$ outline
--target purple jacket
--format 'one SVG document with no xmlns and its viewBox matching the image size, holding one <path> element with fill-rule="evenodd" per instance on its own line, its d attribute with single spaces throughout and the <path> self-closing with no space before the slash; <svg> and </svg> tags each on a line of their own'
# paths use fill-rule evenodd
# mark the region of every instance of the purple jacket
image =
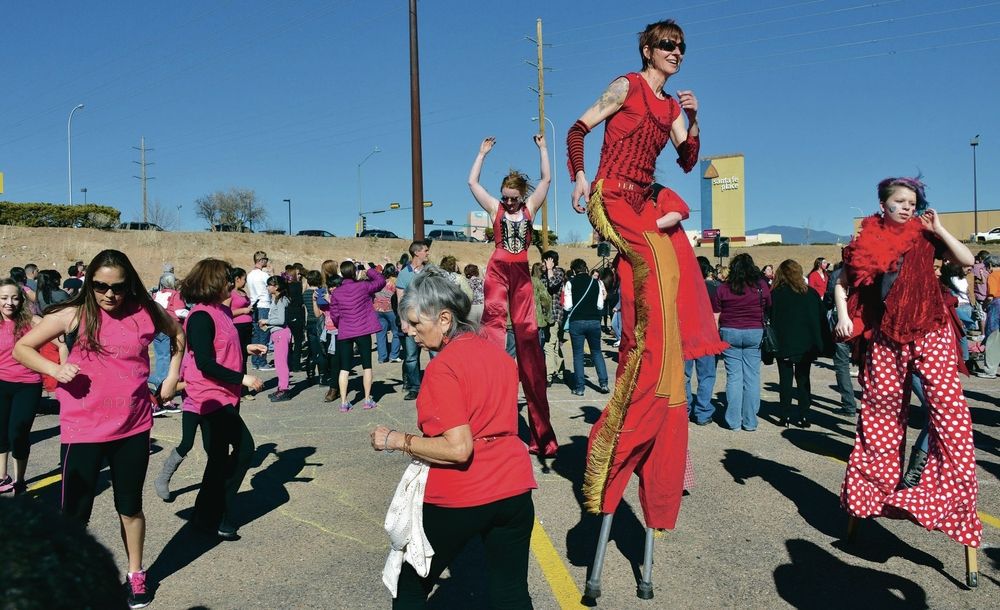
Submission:
<svg viewBox="0 0 1000 610">
<path fill-rule="evenodd" d="M 379 331 L 381 327 L 373 306 L 373 296 L 386 285 L 386 278 L 375 269 L 370 268 L 366 270 L 368 281 L 360 281 L 345 279 L 342 284 L 331 293 L 329 311 L 333 322 L 338 329 L 337 340 L 349 339 L 371 334 Z"/>
</svg>

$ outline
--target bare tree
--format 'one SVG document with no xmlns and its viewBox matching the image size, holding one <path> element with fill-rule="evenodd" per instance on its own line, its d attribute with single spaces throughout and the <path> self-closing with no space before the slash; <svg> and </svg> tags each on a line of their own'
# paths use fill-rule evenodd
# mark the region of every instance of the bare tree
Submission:
<svg viewBox="0 0 1000 610">
<path fill-rule="evenodd" d="M 233 187 L 226 191 L 218 191 L 202 197 L 195 201 L 196 210 L 195 214 L 206 221 L 213 231 L 217 224 L 228 225 L 241 229 L 245 227 L 252 230 L 254 225 L 260 227 L 267 221 L 267 213 L 263 206 L 258 200 L 254 190 Z"/>
<path fill-rule="evenodd" d="M 165 229 L 172 229 L 176 226 L 177 217 L 176 213 L 172 212 L 162 205 L 158 198 L 149 207 L 147 213 L 148 222 L 155 224 Z"/>
</svg>

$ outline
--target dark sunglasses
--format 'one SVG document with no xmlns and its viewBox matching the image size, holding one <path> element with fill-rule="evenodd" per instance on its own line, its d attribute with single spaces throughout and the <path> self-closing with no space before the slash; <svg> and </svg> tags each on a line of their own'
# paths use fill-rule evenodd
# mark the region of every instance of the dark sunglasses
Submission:
<svg viewBox="0 0 1000 610">
<path fill-rule="evenodd" d="M 519 196 L 515 197 L 501 196 L 500 201 L 504 203 L 515 203 L 522 202 L 523 198 Z"/>
<path fill-rule="evenodd" d="M 125 282 L 110 284 L 98 281 L 93 281 L 92 284 L 94 290 L 99 294 L 105 294 L 110 290 L 116 295 L 121 295 L 125 293 L 127 289 L 127 286 Z"/>
<path fill-rule="evenodd" d="M 679 43 L 669 39 L 662 39 L 652 46 L 668 53 L 672 52 L 676 49 L 679 49 L 681 54 L 684 55 L 686 51 L 686 43 L 682 41 Z"/>
</svg>

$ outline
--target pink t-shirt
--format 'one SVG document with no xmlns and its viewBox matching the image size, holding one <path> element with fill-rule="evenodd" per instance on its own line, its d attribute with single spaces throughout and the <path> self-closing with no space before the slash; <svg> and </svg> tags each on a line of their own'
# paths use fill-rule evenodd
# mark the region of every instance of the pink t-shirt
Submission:
<svg viewBox="0 0 1000 610">
<path fill-rule="evenodd" d="M 241 389 L 240 384 L 231 384 L 208 378 L 198 369 L 193 353 L 189 347 L 185 353 L 182 367 L 186 384 L 186 396 L 182 405 L 184 411 L 202 414 L 211 413 L 227 405 L 238 405 Z M 191 316 L 197 312 L 206 312 L 212 319 L 215 329 L 213 345 L 217 362 L 222 366 L 239 372 L 242 365 L 242 347 L 229 308 L 220 304 L 211 305 L 197 304 L 191 311 Z"/>
<path fill-rule="evenodd" d="M 249 307 L 250 303 L 250 299 L 241 292 L 234 289 L 231 293 L 230 309 L 234 311 L 238 309 Z M 236 316 L 232 320 L 234 324 L 248 323 L 252 323 L 253 321 L 251 314 L 247 313 Z"/>
<path fill-rule="evenodd" d="M 157 332 L 150 314 L 138 304 L 124 304 L 121 309 L 113 314 L 100 310 L 101 322 L 98 340 L 103 349 L 103 353 L 90 350 L 86 344 L 86 321 L 81 320 L 77 339 L 69 355 L 68 362 L 77 365 L 80 370 L 72 382 L 59 384 L 55 395 L 60 405 L 61 442 L 66 444 L 107 442 L 144 432 L 152 428 L 152 400 L 147 384 L 150 371 L 149 346 Z"/>
<path fill-rule="evenodd" d="M 41 375 L 18 362 L 12 356 L 13 347 L 19 338 L 14 336 L 15 322 L 11 320 L 2 320 L 0 324 L 0 380 L 15 383 L 41 383 Z"/>
</svg>

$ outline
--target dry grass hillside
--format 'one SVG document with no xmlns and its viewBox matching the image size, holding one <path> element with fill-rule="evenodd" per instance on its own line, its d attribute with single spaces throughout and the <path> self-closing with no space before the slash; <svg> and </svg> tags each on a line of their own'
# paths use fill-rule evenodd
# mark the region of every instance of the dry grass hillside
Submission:
<svg viewBox="0 0 1000 610">
<path fill-rule="evenodd" d="M 273 268 L 282 270 L 287 263 L 301 262 L 308 268 L 317 268 L 324 259 L 342 260 L 346 258 L 381 263 L 384 256 L 396 261 L 410 243 L 404 240 L 365 238 L 326 238 L 275 236 L 252 234 L 193 232 L 107 231 L 87 229 L 32 228 L 0 226 L 0 275 L 11 267 L 33 262 L 41 268 L 54 268 L 63 273 L 76 260 L 88 261 L 102 249 L 111 248 L 125 252 L 139 271 L 146 285 L 155 285 L 164 263 L 173 263 L 179 278 L 198 260 L 208 257 L 222 258 L 244 268 L 252 267 L 252 253 L 257 250 L 267 251 Z M 816 257 L 823 256 L 838 261 L 839 253 L 837 246 L 759 246 L 748 250 L 759 266 L 768 263 L 776 264 L 788 258 L 795 258 L 808 270 Z M 467 263 L 478 264 L 483 269 L 493 248 L 491 244 L 434 242 L 431 258 L 434 263 L 449 254 L 457 258 L 461 266 Z M 600 262 L 593 247 L 575 245 L 557 247 L 563 267 L 579 256 L 593 266 Z M 711 248 L 702 248 L 697 253 L 711 257 Z M 539 260 L 538 250 L 532 250 L 531 261 Z M 734 248 L 732 254 L 743 250 Z"/>
</svg>

